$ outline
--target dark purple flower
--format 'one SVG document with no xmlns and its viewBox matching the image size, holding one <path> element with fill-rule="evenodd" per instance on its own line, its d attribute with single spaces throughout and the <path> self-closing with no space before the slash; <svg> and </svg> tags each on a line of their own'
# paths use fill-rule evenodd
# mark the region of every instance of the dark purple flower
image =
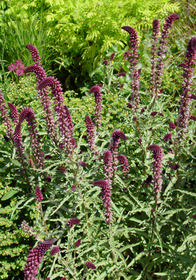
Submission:
<svg viewBox="0 0 196 280">
<path fill-rule="evenodd" d="M 172 134 L 171 133 L 167 133 L 164 137 L 163 140 L 166 141 L 172 138 Z"/>
<path fill-rule="evenodd" d="M 5 102 L 5 100 L 2 94 L 1 93 L 1 89 L 0 92 L 0 115 L 2 118 L 2 120 L 6 127 L 7 133 L 9 138 L 13 140 L 13 130 L 11 120 L 8 113 L 7 106 Z"/>
<path fill-rule="evenodd" d="M 132 119 L 134 122 L 137 121 L 137 117 L 133 117 L 133 119 Z"/>
<path fill-rule="evenodd" d="M 73 184 L 71 188 L 73 192 L 74 191 L 76 190 L 76 186 L 74 185 Z"/>
<path fill-rule="evenodd" d="M 54 247 L 53 247 L 50 253 L 50 255 L 53 255 L 59 252 L 60 250 L 61 249 L 57 246 L 56 246 Z"/>
<path fill-rule="evenodd" d="M 192 94 L 190 94 L 189 98 L 196 100 L 196 95 Z"/>
<path fill-rule="evenodd" d="M 107 66 L 109 63 L 109 61 L 108 60 L 104 60 L 103 63 L 103 65 Z"/>
<path fill-rule="evenodd" d="M 52 158 L 53 157 L 49 154 L 45 156 L 45 160 L 46 158 L 47 160 Z"/>
<path fill-rule="evenodd" d="M 141 113 L 143 113 L 146 109 L 146 107 L 144 107 L 141 109 Z"/>
<path fill-rule="evenodd" d="M 122 29 L 128 32 L 130 36 L 130 48 L 132 52 L 129 53 L 129 60 L 131 67 L 131 81 L 132 79 L 131 86 L 131 100 L 134 110 L 137 112 L 139 108 L 139 100 L 140 102 L 139 93 L 139 79 L 141 70 L 139 70 L 137 69 L 138 57 L 138 35 L 135 29 L 129 26 L 123 26 Z"/>
<path fill-rule="evenodd" d="M 85 117 L 86 126 L 87 130 L 87 141 L 91 150 L 95 150 L 96 148 L 94 136 L 94 125 L 91 119 L 87 114 Z"/>
<path fill-rule="evenodd" d="M 152 111 L 154 112 L 150 112 L 152 113 L 149 115 L 154 116 L 158 113 L 156 111 Z"/>
<path fill-rule="evenodd" d="M 79 247 L 81 243 L 81 239 L 80 239 L 76 241 L 74 245 L 76 249 L 78 247 Z"/>
<path fill-rule="evenodd" d="M 153 151 L 153 157 L 155 161 L 153 163 L 153 171 L 154 187 L 153 189 L 156 196 L 156 202 L 158 199 L 158 193 L 161 192 L 162 186 L 162 175 L 161 177 L 162 169 L 162 161 L 163 157 L 162 148 L 160 146 L 153 144 L 149 146 L 148 145 L 147 150 Z"/>
<path fill-rule="evenodd" d="M 172 164 L 170 161 L 168 164 L 173 170 L 177 170 L 178 169 L 178 165 L 176 164 Z"/>
<path fill-rule="evenodd" d="M 112 152 L 110 150 L 106 150 L 106 152 L 105 150 L 103 155 L 104 167 L 104 172 L 106 173 L 106 177 L 103 179 L 106 180 L 109 184 L 111 186 L 113 174 L 114 173 L 113 166 L 113 159 Z"/>
<path fill-rule="evenodd" d="M 35 195 L 35 200 L 36 198 L 37 202 L 41 202 L 43 199 L 43 195 L 42 194 L 39 186 L 36 186 Z"/>
<path fill-rule="evenodd" d="M 87 268 L 96 269 L 96 266 L 92 263 L 90 261 L 86 261 L 88 262 L 85 262 L 85 264 Z"/>
<path fill-rule="evenodd" d="M 34 156 L 36 163 L 37 166 L 41 169 L 45 168 L 44 167 L 44 155 L 41 148 L 40 143 L 38 136 L 37 128 L 36 123 L 34 112 L 31 108 L 27 107 L 25 107 L 21 112 L 19 118 L 19 122 L 21 124 L 25 118 L 27 121 L 29 132 L 31 139 L 32 147 Z"/>
<path fill-rule="evenodd" d="M 114 58 L 115 54 L 115 53 L 112 53 L 110 57 L 109 58 L 111 62 Z"/>
<path fill-rule="evenodd" d="M 59 169 L 62 173 L 66 173 L 67 171 L 64 167 L 60 167 Z"/>
<path fill-rule="evenodd" d="M 27 43 L 26 48 L 30 50 L 32 57 L 33 61 L 38 65 L 41 65 L 41 59 L 38 51 L 36 47 L 30 44 L 28 44 Z"/>
<path fill-rule="evenodd" d="M 192 120 L 196 121 L 196 116 L 192 115 L 191 116 L 190 114 L 189 119 Z"/>
<path fill-rule="evenodd" d="M 117 157 L 122 169 L 124 172 L 124 176 L 128 177 L 129 169 L 129 164 L 127 159 L 126 156 L 122 155 L 118 155 Z"/>
<path fill-rule="evenodd" d="M 95 101 L 96 105 L 95 106 L 95 118 L 97 129 L 97 133 L 98 133 L 101 121 L 101 117 L 102 103 L 102 96 L 101 87 L 97 85 L 96 85 L 92 87 L 91 88 L 89 92 L 89 94 L 94 93 Z"/>
<path fill-rule="evenodd" d="M 67 280 L 66 277 L 62 277 L 61 280 Z"/>
<path fill-rule="evenodd" d="M 175 129 L 176 127 L 174 123 L 170 122 L 169 121 L 169 125 L 170 129 Z"/>
<path fill-rule="evenodd" d="M 70 227 L 75 226 L 73 225 L 77 224 L 81 222 L 81 219 L 76 218 L 72 218 L 69 220 L 68 221 L 66 225 Z"/>
<path fill-rule="evenodd" d="M 87 165 L 84 161 L 80 160 L 78 160 L 78 165 L 84 167 L 88 166 Z"/>
<path fill-rule="evenodd" d="M 48 176 L 44 179 L 48 182 L 51 182 L 51 176 Z"/>
<path fill-rule="evenodd" d="M 191 88 L 192 82 L 191 78 L 193 75 L 196 57 L 196 37 L 192 37 L 189 42 L 187 48 L 186 57 L 187 59 L 184 64 L 183 75 L 182 75 L 185 79 L 183 84 L 182 85 L 182 93 L 180 99 L 180 106 L 178 118 L 178 132 L 179 130 L 178 137 L 179 135 L 178 140 L 180 141 L 184 138 L 187 131 L 189 120 L 189 114 L 191 102 L 190 95 Z"/>
<path fill-rule="evenodd" d="M 38 272 L 39 266 L 46 251 L 55 243 L 56 239 L 57 238 L 54 238 L 46 240 L 39 244 L 30 251 L 26 261 L 24 272 L 24 280 L 28 280 L 33 279 L 31 280 L 36 280 L 35 276 L 36 276 Z"/>
<path fill-rule="evenodd" d="M 159 116 L 163 116 L 163 113 L 159 113 Z"/>
<path fill-rule="evenodd" d="M 142 141 L 141 137 L 140 139 L 139 137 L 138 142 L 141 143 Z"/>
<path fill-rule="evenodd" d="M 131 103 L 127 103 L 127 107 L 129 108 L 133 108 L 133 105 Z"/>
<path fill-rule="evenodd" d="M 15 104 L 9 103 L 8 104 L 8 105 L 11 111 L 13 122 L 16 124 L 18 121 L 19 120 L 18 111 L 14 105 Z"/>
<path fill-rule="evenodd" d="M 124 86 L 124 84 L 122 84 L 121 83 L 120 88 L 123 88 Z"/>
<path fill-rule="evenodd" d="M 92 183 L 94 186 L 98 186 L 101 187 L 102 191 L 101 190 L 102 195 L 103 203 L 105 210 L 105 216 L 107 217 L 106 221 L 109 225 L 112 220 L 112 216 L 111 203 L 111 187 L 109 183 L 105 180 L 99 180 Z"/>
<path fill-rule="evenodd" d="M 122 72 L 121 72 L 117 74 L 118 77 L 125 76 L 126 76 L 126 73 Z"/>
</svg>

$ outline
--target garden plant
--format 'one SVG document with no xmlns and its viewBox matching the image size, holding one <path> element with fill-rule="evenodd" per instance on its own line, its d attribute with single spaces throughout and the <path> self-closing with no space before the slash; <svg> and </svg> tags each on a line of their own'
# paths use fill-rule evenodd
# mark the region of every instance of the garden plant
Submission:
<svg viewBox="0 0 196 280">
<path fill-rule="evenodd" d="M 75 103 L 71 91 L 64 95 L 61 83 L 53 76 L 48 76 L 43 67 L 39 51 L 34 45 L 26 44 L 33 61 L 32 65 L 26 66 L 18 59 L 9 65 L 10 75 L 17 85 L 28 82 L 31 96 L 26 96 L 22 103 L 20 97 L 13 98 L 1 91 L 0 95 L 1 133 L 0 146 L 1 160 L 0 164 L 2 181 L 0 190 L 1 202 L 0 213 L 8 216 L 2 218 L 4 231 L 8 232 L 9 242 L 4 240 L 2 230 L 0 234 L 7 250 L 0 252 L 0 257 L 4 266 L 1 279 L 47 280 L 58 279 L 94 279 L 98 280 L 129 279 L 196 279 L 196 222 L 195 187 L 196 183 L 195 160 L 196 156 L 195 115 L 194 71 L 196 56 L 196 37 L 189 38 L 183 61 L 178 66 L 181 72 L 181 89 L 178 98 L 164 91 L 162 80 L 167 52 L 167 42 L 170 30 L 179 18 L 179 14 L 170 14 L 162 27 L 158 19 L 154 19 L 152 25 L 150 72 L 145 81 L 140 66 L 139 40 L 137 31 L 131 26 L 122 26 L 122 31 L 129 37 L 129 48 L 119 53 L 113 53 L 101 63 L 103 79 L 101 84 L 96 84 L 88 89 L 88 93 Z M 16 266 L 9 264 L 10 254 Z M 9 232 L 9 226 L 13 232 Z"/>
</svg>

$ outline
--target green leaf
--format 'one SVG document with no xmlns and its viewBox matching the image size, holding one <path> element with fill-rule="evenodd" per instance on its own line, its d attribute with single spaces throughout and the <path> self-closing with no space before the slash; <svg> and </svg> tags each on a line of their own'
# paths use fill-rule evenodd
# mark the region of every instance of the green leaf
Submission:
<svg viewBox="0 0 196 280">
<path fill-rule="evenodd" d="M 4 201 L 9 199 L 15 195 L 15 194 L 19 192 L 19 190 L 12 190 L 10 191 L 4 195 L 4 196 L 0 199 Z"/>
</svg>

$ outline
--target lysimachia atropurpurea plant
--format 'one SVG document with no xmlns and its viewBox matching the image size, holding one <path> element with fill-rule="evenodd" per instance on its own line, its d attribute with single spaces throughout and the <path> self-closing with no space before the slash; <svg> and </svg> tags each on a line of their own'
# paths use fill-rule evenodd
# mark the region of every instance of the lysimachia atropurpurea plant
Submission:
<svg viewBox="0 0 196 280">
<path fill-rule="evenodd" d="M 35 116 L 33 110 L 27 107 L 18 113 L 14 104 L 9 105 L 13 118 L 13 122 L 9 115 L 4 98 L 2 93 L 0 106 L 2 119 L 7 129 L 8 140 L 15 151 L 15 158 L 21 165 L 21 174 L 25 175 L 18 201 L 26 198 L 27 202 L 21 207 L 21 211 L 36 205 L 38 215 L 33 225 L 24 220 L 21 227 L 38 242 L 28 254 L 24 270 L 25 279 L 86 279 L 175 279 L 192 279 L 195 274 L 195 206 L 194 202 L 195 192 L 195 134 L 194 126 L 195 116 L 190 114 L 191 109 L 189 99 L 194 101 L 196 94 L 190 93 L 196 50 L 195 37 L 191 38 L 187 48 L 186 60 L 182 65 L 184 82 L 179 104 L 171 105 L 168 101 L 168 97 L 161 91 L 152 106 L 153 97 L 150 92 L 140 93 L 139 86 L 140 70 L 137 65 L 138 54 L 133 55 L 138 33 L 131 27 L 127 26 L 122 28 L 130 34 L 130 50 L 128 54 L 131 72 L 131 100 L 127 98 L 128 105 L 123 109 L 127 112 L 126 117 L 121 116 L 124 130 L 121 130 L 121 123 L 110 133 L 103 128 L 103 111 L 107 101 L 103 85 L 95 85 L 88 91 L 95 94 L 95 115 L 85 112 L 86 127 L 80 136 L 75 136 L 77 124 L 64 101 L 62 89 L 58 80 L 53 77 L 47 77 L 40 64 L 24 67 L 24 72 L 35 72 L 39 93 L 45 113 L 45 124 L 38 127 L 39 115 Z M 54 119 L 52 123 L 55 133 L 50 133 L 51 113 Z M 45 105 L 50 99 L 54 99 L 54 107 Z M 172 19 L 177 18 L 177 15 L 171 15 L 166 20 L 166 24 Z M 47 133 L 42 142 L 42 134 L 45 129 Z M 163 41 L 157 41 L 157 51 Z M 26 131 L 25 119 L 30 131 Z M 50 255 L 46 252 L 52 247 Z M 32 45 L 29 49 L 35 50 Z"/>
</svg>

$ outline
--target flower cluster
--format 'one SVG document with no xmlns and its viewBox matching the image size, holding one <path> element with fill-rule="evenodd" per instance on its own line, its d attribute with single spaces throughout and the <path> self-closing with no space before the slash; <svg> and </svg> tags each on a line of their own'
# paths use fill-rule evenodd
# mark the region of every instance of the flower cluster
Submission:
<svg viewBox="0 0 196 280">
<path fill-rule="evenodd" d="M 162 169 L 162 162 L 163 156 L 162 149 L 160 146 L 153 144 L 149 146 L 148 145 L 147 150 L 149 150 L 153 152 L 154 163 L 153 161 L 153 172 L 154 186 L 153 190 L 155 194 L 156 198 L 155 196 L 156 201 L 158 201 L 158 193 L 160 193 L 162 188 L 162 175 L 161 177 Z"/>
<path fill-rule="evenodd" d="M 86 261 L 88 262 L 85 262 L 85 264 L 87 268 L 96 269 L 96 266 L 92 263 L 90 261 Z"/>
<path fill-rule="evenodd" d="M 157 98 L 159 93 L 161 93 L 161 89 L 160 89 L 162 81 L 162 76 L 164 68 L 164 65 L 163 60 L 165 56 L 166 52 L 166 44 L 167 42 L 166 37 L 167 39 L 169 32 L 169 28 L 170 30 L 172 26 L 174 21 L 177 19 L 179 19 L 179 15 L 177 14 L 171 14 L 166 20 L 162 31 L 161 34 L 161 38 L 159 42 L 159 47 L 157 51 L 157 58 L 156 67 L 156 71 L 153 71 L 153 77 L 151 77 L 151 80 L 153 84 L 154 90 L 153 88 L 153 93 L 155 97 L 155 101 Z M 155 30 L 154 26 L 153 27 Z"/>
<path fill-rule="evenodd" d="M 191 87 L 192 83 L 191 78 L 193 75 L 196 57 L 196 37 L 192 37 L 189 42 L 187 48 L 186 57 L 187 59 L 183 64 L 179 65 L 183 67 L 183 76 L 185 79 L 183 84 L 182 85 L 182 93 L 180 99 L 180 106 L 178 120 L 178 125 L 177 123 L 179 134 L 178 140 L 180 141 L 184 138 L 187 131 L 187 129 L 189 121 L 189 114 L 191 102 Z"/>
<path fill-rule="evenodd" d="M 24 280 L 36 280 L 35 275 L 39 274 L 38 273 L 39 266 L 41 262 L 42 258 L 47 250 L 55 243 L 56 239 L 57 238 L 54 238 L 46 240 L 39 244 L 30 251 L 25 265 L 24 274 Z"/>
<path fill-rule="evenodd" d="M 21 125 L 21 124 L 25 118 L 27 120 L 29 132 L 30 134 L 33 152 L 36 163 L 37 166 L 41 169 L 45 168 L 44 167 L 44 155 L 41 149 L 41 148 L 38 136 L 36 122 L 34 112 L 31 108 L 27 107 L 21 111 L 19 118 L 19 122 L 17 126 L 19 130 Z"/>
<path fill-rule="evenodd" d="M 129 164 L 127 159 L 126 156 L 122 155 L 118 155 L 117 157 L 119 162 L 121 165 L 121 167 L 124 172 L 124 176 L 127 177 L 128 177 L 129 169 Z"/>
<path fill-rule="evenodd" d="M 39 90 L 39 93 L 44 111 L 45 113 L 45 117 L 49 135 L 51 136 L 51 139 L 55 142 L 53 143 L 57 143 L 57 138 L 55 124 L 53 116 L 52 108 L 51 103 L 51 99 L 48 93 L 47 89 L 43 88 L 45 89 Z M 28 73 L 31 72 L 35 73 L 37 82 L 37 86 L 38 85 L 47 77 L 45 70 L 40 66 L 35 64 L 34 65 L 27 67 L 24 69 L 24 73 Z"/>
<path fill-rule="evenodd" d="M 74 137 L 72 132 L 73 132 L 70 128 L 70 120 L 67 113 L 65 106 L 63 103 L 63 93 L 60 82 L 56 79 L 53 77 L 48 77 L 42 81 L 38 86 L 38 89 L 41 90 L 47 87 L 48 86 L 50 86 L 52 90 L 52 94 L 54 95 L 55 99 L 56 107 L 55 105 L 55 110 L 59 118 L 58 121 L 59 125 L 59 129 L 64 142 L 63 144 L 67 151 L 69 155 L 73 147 L 75 147 L 75 143 L 73 143 L 73 139 Z"/>
<path fill-rule="evenodd" d="M 36 47 L 30 44 L 28 44 L 27 43 L 26 48 L 30 50 L 32 57 L 32 58 L 35 63 L 35 64 L 40 65 L 41 65 L 41 59 L 38 51 Z"/>
<path fill-rule="evenodd" d="M 108 180 L 107 181 L 111 187 L 112 182 L 113 172 L 113 161 L 112 152 L 110 150 L 106 150 L 103 155 L 104 167 L 104 171 L 106 174 L 106 178 L 105 176 L 104 180 Z"/>
<path fill-rule="evenodd" d="M 138 111 L 139 107 L 140 98 L 139 97 L 139 79 L 141 71 L 141 69 L 138 70 L 136 66 L 137 66 L 138 60 L 138 43 L 139 45 L 138 39 L 138 35 L 135 29 L 129 26 L 123 26 L 122 29 L 128 32 L 130 36 L 130 49 L 133 51 L 129 53 L 129 59 L 131 70 L 131 77 L 132 81 L 131 86 L 131 102 L 136 113 Z"/>
<path fill-rule="evenodd" d="M 96 150 L 96 146 L 94 136 L 94 125 L 91 119 L 87 114 L 85 117 L 86 126 L 87 130 L 87 141 L 89 145 L 91 151 L 94 150 Z"/>
<path fill-rule="evenodd" d="M 13 139 L 13 130 L 10 118 L 8 112 L 6 104 L 4 99 L 3 94 L 1 94 L 1 89 L 0 92 L 0 114 L 3 120 L 3 122 L 5 125 L 7 130 L 7 134 L 10 139 Z"/>
<path fill-rule="evenodd" d="M 24 73 L 24 68 L 25 68 L 22 61 L 21 60 L 17 60 L 16 59 L 15 64 L 11 64 L 8 66 L 8 70 L 10 71 L 14 71 L 16 68 L 16 73 L 18 76 L 22 76 Z"/>
<path fill-rule="evenodd" d="M 69 220 L 66 225 L 68 225 L 69 227 L 73 227 L 72 226 L 81 222 L 81 220 L 77 218 L 73 218 Z"/>
<path fill-rule="evenodd" d="M 9 103 L 8 104 L 8 105 L 11 111 L 12 117 L 13 122 L 16 124 L 18 123 L 19 119 L 18 111 L 14 105 L 15 104 Z"/>
<path fill-rule="evenodd" d="M 107 181 L 103 180 L 99 180 L 92 183 L 94 186 L 98 186 L 101 187 L 102 198 L 103 200 L 103 204 L 105 208 L 105 216 L 107 217 L 106 221 L 109 225 L 112 220 L 112 216 L 111 203 L 111 187 Z"/>
<path fill-rule="evenodd" d="M 95 120 L 97 128 L 97 135 L 98 133 L 101 121 L 101 117 L 102 103 L 102 96 L 101 87 L 97 85 L 96 85 L 92 87 L 91 88 L 89 92 L 89 94 L 94 93 L 95 101 L 96 105 L 95 106 Z"/>
<path fill-rule="evenodd" d="M 41 202 L 43 199 L 43 195 L 42 194 L 39 186 L 36 186 L 35 195 L 35 200 L 36 198 L 37 202 Z"/>
</svg>

